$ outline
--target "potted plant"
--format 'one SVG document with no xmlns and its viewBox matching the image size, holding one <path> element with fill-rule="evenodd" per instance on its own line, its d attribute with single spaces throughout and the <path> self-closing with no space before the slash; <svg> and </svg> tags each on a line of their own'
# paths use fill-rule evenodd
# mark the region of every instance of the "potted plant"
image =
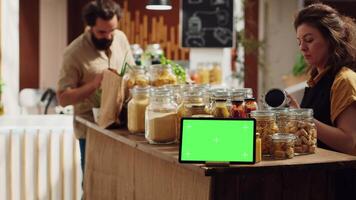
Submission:
<svg viewBox="0 0 356 200">
<path fill-rule="evenodd" d="M 307 71 L 308 66 L 304 59 L 304 58 L 299 52 L 296 57 L 296 61 L 295 62 L 292 70 L 292 74 L 287 75 L 283 76 L 283 80 L 285 84 L 287 87 L 290 86 L 297 84 L 306 80 L 307 80 L 307 75 L 308 69 Z"/>
</svg>

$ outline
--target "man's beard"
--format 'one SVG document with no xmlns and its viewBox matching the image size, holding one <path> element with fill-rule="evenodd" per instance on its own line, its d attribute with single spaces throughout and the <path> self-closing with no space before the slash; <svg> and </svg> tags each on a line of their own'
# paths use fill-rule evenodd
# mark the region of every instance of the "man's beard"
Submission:
<svg viewBox="0 0 356 200">
<path fill-rule="evenodd" d="M 93 43 L 96 48 L 96 49 L 101 50 L 105 50 L 109 49 L 109 48 L 111 45 L 113 41 L 112 39 L 107 39 L 105 38 L 101 39 L 97 39 L 92 33 L 91 38 Z"/>
</svg>

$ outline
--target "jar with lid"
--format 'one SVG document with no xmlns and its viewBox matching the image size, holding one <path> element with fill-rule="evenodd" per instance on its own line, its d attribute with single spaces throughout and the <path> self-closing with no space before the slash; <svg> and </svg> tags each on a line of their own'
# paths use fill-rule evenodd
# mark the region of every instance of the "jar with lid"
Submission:
<svg viewBox="0 0 356 200">
<path fill-rule="evenodd" d="M 224 89 L 218 89 L 213 92 L 212 102 L 213 100 L 211 111 L 213 116 L 219 118 L 228 118 L 231 116 L 230 109 L 231 109 L 230 96 L 229 91 L 228 91 Z"/>
<path fill-rule="evenodd" d="M 136 65 L 140 65 L 142 64 L 141 59 L 143 53 L 143 49 L 141 48 L 139 44 L 132 44 L 131 46 L 130 44 L 131 51 L 133 55 L 134 61 L 135 59 L 135 63 Z"/>
<path fill-rule="evenodd" d="M 212 68 L 211 66 L 209 80 L 210 84 L 221 84 L 222 82 L 222 70 L 220 64 L 216 62 L 212 63 Z"/>
<path fill-rule="evenodd" d="M 148 107 L 146 108 L 145 117 L 145 137 L 148 142 L 152 144 L 167 144 L 176 142 L 177 130 L 177 106 L 173 99 L 172 93 L 169 89 L 165 88 L 155 88 L 150 90 L 150 94 L 149 103 Z"/>
<path fill-rule="evenodd" d="M 182 104 L 179 105 L 178 110 L 178 135 L 177 139 L 179 140 L 180 126 L 182 116 L 183 117 L 189 117 L 202 116 L 209 115 L 206 111 L 206 105 L 205 105 L 202 92 L 188 91 L 187 91 L 183 93 L 183 99 Z"/>
<path fill-rule="evenodd" d="M 163 86 L 165 87 L 172 91 L 173 95 L 173 99 L 178 106 L 182 103 L 183 96 L 184 86 L 183 84 L 178 84 L 174 85 L 171 84 Z"/>
<path fill-rule="evenodd" d="M 286 127 L 289 120 L 289 115 L 290 113 L 288 108 L 284 108 L 283 107 L 279 108 L 270 108 L 270 110 L 274 111 L 276 114 L 276 120 L 279 131 L 279 132 L 286 133 L 287 133 Z"/>
<path fill-rule="evenodd" d="M 276 133 L 271 136 L 272 140 L 271 151 L 271 155 L 273 159 L 289 159 L 294 157 L 294 146 L 295 138 L 296 138 L 294 134 L 282 133 Z"/>
<path fill-rule="evenodd" d="M 145 115 L 142 113 L 145 113 L 146 107 L 148 106 L 149 102 L 149 87 L 140 87 L 136 86 L 130 90 L 132 97 L 128 104 L 128 113 L 127 111 L 128 117 L 128 128 L 129 132 L 134 133 L 144 133 L 145 131 Z"/>
<path fill-rule="evenodd" d="M 145 87 L 149 85 L 149 78 L 147 75 L 143 66 L 135 65 L 136 66 L 132 66 L 124 76 L 124 78 L 123 78 L 127 85 L 128 90 L 129 89 L 131 89 L 135 86 Z"/>
<path fill-rule="evenodd" d="M 278 132 L 278 128 L 276 123 L 275 112 L 267 110 L 257 110 L 251 112 L 251 117 L 256 119 L 256 132 L 259 133 L 261 138 L 262 154 L 266 156 L 266 155 L 270 155 L 271 143 L 271 135 Z"/>
<path fill-rule="evenodd" d="M 147 46 L 143 55 L 142 61 L 143 61 L 142 65 L 148 66 L 156 64 L 161 64 L 160 59 L 163 54 L 163 50 L 161 48 L 160 44 L 156 43 L 155 44 L 151 44 L 147 45 Z"/>
<path fill-rule="evenodd" d="M 209 84 L 210 80 L 210 70 L 209 66 L 205 65 L 207 64 L 202 63 L 198 63 L 197 67 L 198 81 L 199 79 L 198 83 L 203 84 Z"/>
<path fill-rule="evenodd" d="M 232 89 L 230 93 L 231 93 L 231 111 L 230 109 L 231 117 L 234 118 L 246 118 L 245 110 L 244 93 L 240 90 Z"/>
<path fill-rule="evenodd" d="M 245 94 L 245 112 L 247 117 L 251 117 L 250 116 L 251 111 L 257 110 L 258 109 L 258 105 L 256 100 L 253 96 L 253 92 L 251 88 L 244 88 Z"/>
<path fill-rule="evenodd" d="M 296 155 L 305 154 L 310 154 L 315 153 L 315 152 L 317 145 L 317 131 L 316 126 L 313 119 L 313 110 L 311 109 L 301 108 L 303 109 L 292 109 L 290 110 L 289 119 L 288 124 L 287 122 L 286 132 L 295 134 L 296 138 L 295 145 L 295 151 Z"/>
<path fill-rule="evenodd" d="M 157 87 L 169 84 L 177 84 L 177 79 L 174 73 L 173 72 L 172 67 L 169 65 L 158 64 L 156 65 L 151 65 L 149 68 L 148 73 L 150 85 Z"/>
</svg>

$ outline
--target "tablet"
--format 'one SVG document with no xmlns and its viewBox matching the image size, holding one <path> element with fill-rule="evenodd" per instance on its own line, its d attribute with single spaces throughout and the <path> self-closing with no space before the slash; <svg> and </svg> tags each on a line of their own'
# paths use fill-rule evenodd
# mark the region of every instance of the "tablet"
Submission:
<svg viewBox="0 0 356 200">
<path fill-rule="evenodd" d="M 241 164 L 255 164 L 255 154 L 256 136 L 255 132 L 256 128 L 256 124 L 255 119 L 236 119 L 214 118 L 182 118 L 181 123 L 179 159 L 179 163 L 218 163 Z"/>
</svg>

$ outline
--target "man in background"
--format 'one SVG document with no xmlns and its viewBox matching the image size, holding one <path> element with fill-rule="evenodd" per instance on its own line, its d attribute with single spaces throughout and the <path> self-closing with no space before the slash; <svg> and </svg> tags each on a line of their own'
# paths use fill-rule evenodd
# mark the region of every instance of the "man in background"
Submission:
<svg viewBox="0 0 356 200">
<path fill-rule="evenodd" d="M 115 2 L 111 0 L 99 0 L 89 2 L 84 8 L 82 13 L 84 21 L 88 28 L 68 46 L 65 50 L 63 58 L 63 62 L 58 83 L 58 88 L 57 95 L 58 101 L 61 106 L 74 105 L 74 117 L 79 116 L 93 122 L 92 108 L 96 105 L 97 100 L 97 91 L 100 87 L 103 76 L 102 72 L 108 68 L 117 69 L 119 72 L 127 53 L 126 61 L 130 64 L 134 62 L 130 49 L 129 43 L 125 34 L 117 29 L 119 20 L 121 16 L 121 10 L 119 5 Z M 81 166 L 84 173 L 85 159 L 85 150 L 87 129 L 84 125 L 79 123 L 74 120 L 74 130 L 76 138 L 79 140 L 81 156 Z"/>
</svg>

